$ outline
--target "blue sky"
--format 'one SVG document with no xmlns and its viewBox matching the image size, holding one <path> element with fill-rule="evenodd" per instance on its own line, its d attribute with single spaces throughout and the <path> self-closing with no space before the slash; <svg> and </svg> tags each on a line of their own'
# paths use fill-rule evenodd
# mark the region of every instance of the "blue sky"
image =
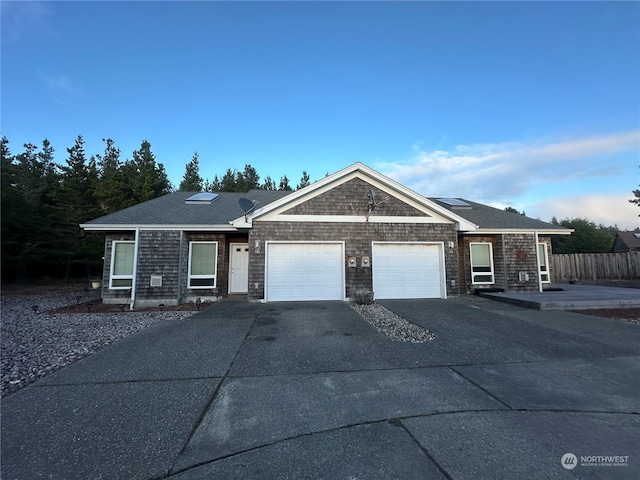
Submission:
<svg viewBox="0 0 640 480">
<path fill-rule="evenodd" d="M 359 160 L 426 196 L 459 196 L 501 207 L 512 206 L 544 220 L 580 217 L 608 225 L 637 228 L 639 209 L 627 201 L 640 183 L 640 2 L 98 2 L 2 2 L 1 133 L 9 139 L 12 153 L 19 153 L 25 141 L 40 145 L 45 137 L 53 143 L 58 163 L 63 163 L 78 133 L 84 136 L 87 154 L 103 153 L 103 138 L 113 138 L 126 160 L 145 138 L 177 187 L 195 150 L 200 156 L 201 175 L 209 178 L 251 163 L 262 177 L 287 175 L 295 186 L 305 169 L 315 181 Z"/>
</svg>

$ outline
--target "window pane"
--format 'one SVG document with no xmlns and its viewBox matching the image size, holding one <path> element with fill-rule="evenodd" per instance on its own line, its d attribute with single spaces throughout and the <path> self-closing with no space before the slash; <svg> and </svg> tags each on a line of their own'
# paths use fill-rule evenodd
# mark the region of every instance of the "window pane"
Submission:
<svg viewBox="0 0 640 480">
<path fill-rule="evenodd" d="M 132 279 L 113 279 L 111 285 L 113 288 L 118 287 L 132 287 Z"/>
<path fill-rule="evenodd" d="M 190 281 L 190 287 L 213 287 L 214 285 L 214 279 L 212 278 L 191 278 Z"/>
<path fill-rule="evenodd" d="M 474 273 L 483 272 L 491 272 L 491 268 L 489 267 L 473 267 L 472 270 Z"/>
<path fill-rule="evenodd" d="M 543 271 L 546 270 L 547 259 L 546 256 L 546 244 L 538 244 L 538 252 L 539 256 L 540 266 L 543 267 Z"/>
<path fill-rule="evenodd" d="M 133 273 L 134 243 L 114 243 L 114 267 L 112 275 L 132 275 Z"/>
<path fill-rule="evenodd" d="M 490 248 L 489 244 L 470 244 L 471 252 L 471 259 L 473 267 L 491 267 Z"/>
<path fill-rule="evenodd" d="M 215 275 L 216 269 L 216 256 L 217 244 L 212 244 L 194 243 L 192 246 L 191 271 L 191 275 Z"/>
<path fill-rule="evenodd" d="M 493 283 L 493 276 L 491 275 L 474 275 L 473 279 L 473 283 Z"/>
</svg>

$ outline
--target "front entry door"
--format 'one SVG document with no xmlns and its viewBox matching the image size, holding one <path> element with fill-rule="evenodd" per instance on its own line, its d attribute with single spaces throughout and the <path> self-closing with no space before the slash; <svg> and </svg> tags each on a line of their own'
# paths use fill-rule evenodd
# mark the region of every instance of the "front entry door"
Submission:
<svg viewBox="0 0 640 480">
<path fill-rule="evenodd" d="M 248 293 L 248 277 L 249 255 L 249 248 L 248 244 L 230 244 L 230 266 L 229 289 L 229 293 Z"/>
</svg>

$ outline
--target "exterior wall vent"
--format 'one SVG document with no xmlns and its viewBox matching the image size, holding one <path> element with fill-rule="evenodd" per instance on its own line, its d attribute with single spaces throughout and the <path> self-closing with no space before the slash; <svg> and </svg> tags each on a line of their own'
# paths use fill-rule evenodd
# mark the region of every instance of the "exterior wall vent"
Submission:
<svg viewBox="0 0 640 480">
<path fill-rule="evenodd" d="M 151 275 L 150 286 L 153 287 L 161 287 L 162 285 L 162 275 Z"/>
</svg>

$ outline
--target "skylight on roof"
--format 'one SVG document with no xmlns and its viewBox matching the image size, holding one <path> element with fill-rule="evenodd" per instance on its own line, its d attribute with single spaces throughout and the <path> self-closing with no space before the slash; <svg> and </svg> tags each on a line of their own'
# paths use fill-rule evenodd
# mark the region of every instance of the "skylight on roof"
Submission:
<svg viewBox="0 0 640 480">
<path fill-rule="evenodd" d="M 636 233 L 634 234 L 635 238 L 640 239 L 640 233 Z"/>
<path fill-rule="evenodd" d="M 208 192 L 201 192 L 191 196 L 186 199 L 186 203 L 191 204 L 211 204 L 214 200 L 218 198 L 219 194 Z"/>
<path fill-rule="evenodd" d="M 471 205 L 459 199 L 455 198 L 439 198 L 438 201 L 449 206 L 454 207 L 471 207 Z"/>
</svg>

